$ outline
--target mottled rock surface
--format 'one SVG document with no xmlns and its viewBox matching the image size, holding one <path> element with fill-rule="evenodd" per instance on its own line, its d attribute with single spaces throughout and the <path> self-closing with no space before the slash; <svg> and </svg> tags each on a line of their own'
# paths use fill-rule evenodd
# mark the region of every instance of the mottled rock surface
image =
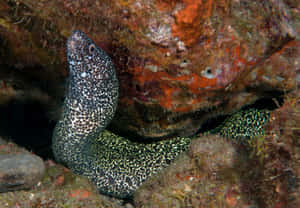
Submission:
<svg viewBox="0 0 300 208">
<path fill-rule="evenodd" d="M 5 155 L 0 155 L 0 192 L 4 192 L 13 191 L 24 189 L 28 189 L 37 184 L 42 178 L 45 172 L 45 166 L 43 160 L 37 156 L 30 154 L 9 154 Z"/>
<path fill-rule="evenodd" d="M 138 207 L 225 207 L 242 207 L 246 205 L 255 205 L 255 203 L 248 204 L 246 200 L 242 197 L 241 188 L 237 185 L 239 182 L 239 172 L 236 168 L 240 156 L 234 146 L 223 138 L 214 135 L 200 138 L 193 141 L 189 152 L 173 164 L 159 177 L 154 178 L 137 190 L 135 197 L 136 202 Z M 234 205 L 226 199 L 228 194 L 235 199 Z"/>
<path fill-rule="evenodd" d="M 237 207 L 296 208 L 300 206 L 300 188 L 299 184 L 300 168 L 299 160 L 300 158 L 300 108 L 300 96 L 299 89 L 290 93 L 285 99 L 283 106 L 273 112 L 271 116 L 270 123 L 265 127 L 266 133 L 262 136 L 256 137 L 249 141 L 248 145 L 243 145 L 215 136 L 200 137 L 192 142 L 189 152 L 173 164 L 162 174 L 149 181 L 136 192 L 135 201 L 138 207 L 233 207 Z"/>
<path fill-rule="evenodd" d="M 161 137 L 175 135 L 188 135 L 197 131 L 203 122 L 216 115 L 230 113 L 263 97 L 275 97 L 279 92 L 289 90 L 298 85 L 295 79 L 299 73 L 299 24 L 299 1 L 295 0 L 261 1 L 257 0 L 235 1 L 195 0 L 109 0 L 49 1 L 24 0 L 20 1 L 0 1 L 0 36 L 1 40 L 0 63 L 14 67 L 12 71 L 22 75 L 16 85 L 9 77 L 10 72 L 4 74 L 0 81 L 0 89 L 10 89 L 8 96 L 12 96 L 21 89 L 30 90 L 35 87 L 32 81 L 38 82 L 41 99 L 47 99 L 54 103 L 59 103 L 65 91 L 58 87 L 64 85 L 67 72 L 65 53 L 65 41 L 73 29 L 80 29 L 90 37 L 112 57 L 117 70 L 121 88 L 121 95 L 117 115 L 112 127 L 121 131 L 129 131 L 144 137 Z M 25 74 L 29 82 L 23 79 Z"/>
</svg>

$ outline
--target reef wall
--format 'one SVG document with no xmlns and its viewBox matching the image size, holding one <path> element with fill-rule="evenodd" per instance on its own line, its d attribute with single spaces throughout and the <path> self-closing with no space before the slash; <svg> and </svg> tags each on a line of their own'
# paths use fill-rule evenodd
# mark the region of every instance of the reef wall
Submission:
<svg viewBox="0 0 300 208">
<path fill-rule="evenodd" d="M 263 97 L 272 96 L 277 92 L 289 91 L 299 84 L 300 53 L 299 28 L 300 23 L 299 16 L 300 2 L 295 0 L 258 1 L 198 0 L 82 0 L 75 1 L 67 0 L 42 1 L 31 0 L 1 0 L 0 5 L 0 66 L 20 74 L 21 86 L 16 84 L 6 72 L 0 78 L 0 98 L 5 100 L 23 87 L 24 91 L 32 89 L 31 80 L 46 83 L 40 93 L 46 103 L 58 103 L 64 94 L 62 89 L 68 74 L 65 53 L 66 38 L 76 29 L 82 30 L 111 56 L 114 62 L 120 83 L 120 98 L 118 111 L 112 127 L 121 131 L 129 131 L 144 137 L 159 137 L 191 134 L 198 130 L 202 123 L 209 118 L 221 114 L 228 114 Z"/>
</svg>

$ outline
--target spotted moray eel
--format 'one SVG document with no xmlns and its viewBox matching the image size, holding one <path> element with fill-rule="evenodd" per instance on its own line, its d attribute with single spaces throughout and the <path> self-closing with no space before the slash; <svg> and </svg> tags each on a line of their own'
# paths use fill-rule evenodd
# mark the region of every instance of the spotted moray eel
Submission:
<svg viewBox="0 0 300 208">
<path fill-rule="evenodd" d="M 181 138 L 179 137 L 147 144 L 134 142 L 126 138 L 121 137 L 106 130 L 105 129 L 112 119 L 116 110 L 118 99 L 118 82 L 113 64 L 109 56 L 81 31 L 74 31 L 67 43 L 67 57 L 69 68 L 69 82 L 68 91 L 63 106 L 62 115 L 55 128 L 53 135 L 53 150 L 55 158 L 58 162 L 62 163 L 76 173 L 88 177 L 97 187 L 100 193 L 109 195 L 120 198 L 126 198 L 131 197 L 135 190 L 148 178 L 166 167 L 179 155 L 188 149 L 191 138 Z M 269 115 L 269 111 L 248 110 L 239 112 L 228 119 L 218 128 L 218 133 L 224 136 L 233 138 L 250 136 L 262 134 L 262 125 L 267 122 Z"/>
</svg>

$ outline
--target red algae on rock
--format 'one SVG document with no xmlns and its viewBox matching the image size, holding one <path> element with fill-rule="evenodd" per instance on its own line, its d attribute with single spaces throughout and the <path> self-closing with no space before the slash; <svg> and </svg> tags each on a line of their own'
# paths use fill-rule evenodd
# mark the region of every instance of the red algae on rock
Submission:
<svg viewBox="0 0 300 208">
<path fill-rule="evenodd" d="M 65 40 L 73 29 L 80 29 L 90 37 L 112 57 L 118 73 L 121 91 L 117 116 L 112 125 L 122 131 L 130 131 L 143 137 L 160 137 L 174 135 L 188 135 L 196 132 L 204 121 L 219 114 L 228 114 L 265 96 L 270 91 L 282 91 L 291 90 L 295 85 L 296 70 L 299 65 L 299 49 L 297 12 L 299 8 L 299 1 L 238 1 L 216 0 L 148 0 L 126 1 L 122 0 L 104 1 L 87 0 L 71 1 L 48 1 L 27 0 L 23 1 L 11 1 L 1 3 L 0 22 L 0 37 L 4 40 L 0 52 L 0 58 L 3 63 L 25 69 L 24 73 L 33 76 L 38 72 L 25 70 L 29 67 L 40 67 L 47 75 L 44 79 L 51 82 L 51 86 L 63 85 L 61 78 L 68 76 L 65 57 Z"/>
<path fill-rule="evenodd" d="M 172 25 L 172 33 L 175 37 L 179 37 L 181 41 L 182 41 L 188 46 L 194 43 L 200 37 L 203 32 L 205 25 L 205 20 L 211 16 L 215 1 L 213 0 L 183 0 L 184 4 L 184 9 L 177 11 L 175 15 L 175 24 Z"/>
</svg>

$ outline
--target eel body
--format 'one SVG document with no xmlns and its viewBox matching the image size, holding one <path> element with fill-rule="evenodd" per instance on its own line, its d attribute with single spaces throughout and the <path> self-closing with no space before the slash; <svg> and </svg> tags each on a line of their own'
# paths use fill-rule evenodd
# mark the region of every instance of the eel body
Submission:
<svg viewBox="0 0 300 208">
<path fill-rule="evenodd" d="M 62 115 L 55 128 L 53 135 L 53 151 L 56 160 L 64 164 L 74 172 L 87 177 L 96 184 L 97 188 L 101 193 L 120 198 L 124 198 L 131 197 L 134 192 L 147 178 L 163 169 L 167 166 L 179 155 L 188 149 L 191 138 L 175 138 L 146 144 L 134 142 L 126 138 L 121 137 L 110 132 L 105 129 L 112 119 L 116 110 L 118 101 L 118 82 L 113 64 L 110 58 L 103 50 L 98 47 L 82 31 L 74 31 L 67 43 L 67 56 L 69 68 L 69 84 L 68 91 L 63 106 Z M 236 117 L 226 122 L 219 128 L 218 132 L 222 135 L 229 137 L 240 136 L 255 135 L 259 133 L 263 125 L 268 119 L 269 112 L 253 110 L 241 113 Z M 248 131 L 248 124 L 252 130 Z"/>
</svg>

